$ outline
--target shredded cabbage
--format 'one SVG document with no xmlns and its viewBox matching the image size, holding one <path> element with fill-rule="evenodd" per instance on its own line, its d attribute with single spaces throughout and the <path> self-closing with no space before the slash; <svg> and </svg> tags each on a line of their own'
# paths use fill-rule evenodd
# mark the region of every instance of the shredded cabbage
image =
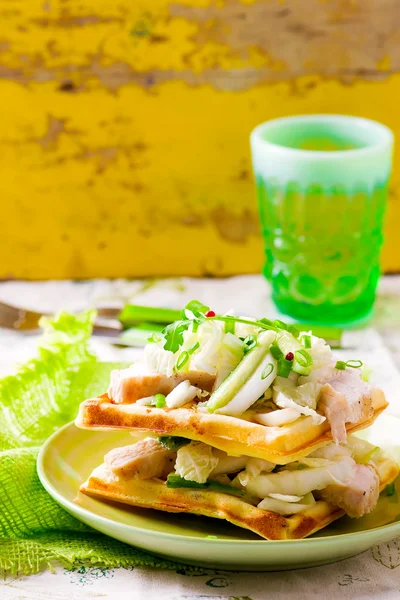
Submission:
<svg viewBox="0 0 400 600">
<path fill-rule="evenodd" d="M 308 467 L 316 468 L 317 467 L 325 467 L 330 465 L 332 461 L 329 460 L 325 458 L 315 458 L 305 457 L 301 459 L 299 459 L 298 463 L 304 465 Z"/>
<path fill-rule="evenodd" d="M 252 409 L 256 410 L 261 409 L 265 410 L 268 409 L 275 409 L 275 406 L 272 400 L 272 389 L 268 388 L 260 398 L 252 405 Z"/>
<path fill-rule="evenodd" d="M 177 453 L 177 457 L 175 465 L 175 473 L 187 480 L 194 481 L 198 483 L 205 483 L 211 473 L 217 466 L 219 459 L 213 455 L 212 447 L 200 442 L 193 442 L 180 448 Z"/>
<path fill-rule="evenodd" d="M 141 398 L 137 400 L 135 404 L 137 405 L 144 406 L 151 406 L 152 404 L 155 400 L 155 396 L 150 396 L 142 398 Z"/>
<path fill-rule="evenodd" d="M 334 361 L 333 354 L 331 348 L 324 339 L 313 335 L 311 335 L 311 348 L 308 348 L 307 351 L 311 356 L 313 360 L 313 365 L 312 370 L 321 368 L 321 367 L 329 365 Z M 309 333 L 305 335 L 310 335 L 310 331 Z M 300 333 L 300 338 L 302 334 L 304 333 Z"/>
<path fill-rule="evenodd" d="M 270 494 L 269 497 L 274 499 L 279 500 L 286 502 L 292 502 L 290 503 L 299 502 L 304 497 L 300 496 L 291 495 L 275 494 Z"/>
<path fill-rule="evenodd" d="M 293 471 L 284 470 L 276 473 L 271 473 L 267 475 L 260 475 L 248 483 L 247 490 L 251 494 L 260 498 L 264 498 L 272 493 L 303 496 L 308 493 L 317 490 L 323 489 L 329 485 L 334 483 L 340 485 L 344 485 L 345 481 L 352 475 L 353 467 L 355 464 L 354 460 L 349 457 L 344 457 L 340 461 L 332 462 L 329 466 L 310 468 Z"/>
<path fill-rule="evenodd" d="M 260 330 L 257 326 L 241 323 L 236 323 L 235 326 L 235 333 L 238 337 L 242 337 L 245 338 L 249 335 L 253 335 L 256 337 L 258 334 Z M 255 319 L 245 316 L 240 316 L 237 318 L 242 318 L 251 321 L 255 320 Z"/>
<path fill-rule="evenodd" d="M 145 372 L 152 373 L 160 373 L 170 377 L 174 374 L 175 358 L 173 352 L 166 350 L 161 346 L 156 343 L 150 343 L 145 346 L 143 360 Z"/>
<path fill-rule="evenodd" d="M 308 407 L 314 410 L 316 409 L 318 400 L 322 385 L 317 383 L 310 383 L 312 382 L 297 386 L 280 384 L 281 385 L 274 385 L 274 397 L 281 392 L 299 405 L 304 407 Z"/>
<path fill-rule="evenodd" d="M 191 401 L 200 393 L 200 389 L 190 384 L 191 381 L 185 380 L 172 390 L 166 397 L 166 406 L 169 408 L 178 408 Z"/>
<path fill-rule="evenodd" d="M 335 362 L 330 363 L 332 364 L 327 364 L 320 367 L 312 369 L 310 374 L 307 376 L 299 376 L 299 384 L 314 383 L 323 383 L 334 377 L 336 372 L 335 367 Z"/>
<path fill-rule="evenodd" d="M 222 340 L 225 334 L 224 333 L 223 325 L 219 322 L 210 320 L 207 320 L 198 326 L 196 341 L 200 344 L 200 348 L 192 355 L 190 362 L 190 369 L 195 370 L 204 371 L 210 374 L 216 374 L 221 347 Z"/>
<path fill-rule="evenodd" d="M 253 458 L 249 458 L 247 462 L 245 470 L 238 474 L 237 478 L 242 486 L 246 486 L 248 483 L 262 472 L 270 472 L 275 468 L 275 464 L 265 460 L 261 459 Z"/>
<path fill-rule="evenodd" d="M 279 385 L 286 386 L 295 387 L 298 383 L 299 375 L 291 371 L 288 377 L 287 378 L 278 376 L 275 378 L 274 383 L 275 386 L 281 386 Z"/>
<path fill-rule="evenodd" d="M 318 425 L 322 423 L 326 420 L 326 417 L 320 415 L 314 410 L 306 406 L 302 406 L 296 403 L 295 401 L 288 397 L 282 392 L 278 392 L 275 398 L 275 402 L 279 407 L 284 409 L 289 408 L 296 409 L 300 415 L 310 416 L 314 424 Z"/>
<path fill-rule="evenodd" d="M 308 455 L 308 458 L 321 458 L 326 459 L 332 461 L 339 460 L 346 456 L 351 456 L 351 451 L 349 447 L 345 446 L 338 445 L 332 442 L 327 445 L 323 447 L 316 450 Z M 350 437 L 349 435 L 348 442 L 349 442 Z"/>
<path fill-rule="evenodd" d="M 226 333 L 221 342 L 220 354 L 217 366 L 217 377 L 214 386 L 216 390 L 219 386 L 236 367 L 243 357 L 243 345 L 241 340 L 231 333 Z"/>
<path fill-rule="evenodd" d="M 218 459 L 218 463 L 214 470 L 213 470 L 211 474 L 212 478 L 217 475 L 222 474 L 235 473 L 244 469 L 249 459 L 245 456 L 230 456 L 225 452 L 214 448 L 213 453 Z"/>
<path fill-rule="evenodd" d="M 295 421 L 301 416 L 298 410 L 291 408 L 284 408 L 286 409 L 275 410 L 265 413 L 257 413 L 254 417 L 254 421 L 265 426 L 272 427 L 279 427 L 291 423 Z"/>
<path fill-rule="evenodd" d="M 362 464 L 366 464 L 372 459 L 377 457 L 380 451 L 379 447 L 372 444 L 355 436 L 350 435 L 347 439 L 347 446 L 352 456 L 356 462 Z"/>
<path fill-rule="evenodd" d="M 316 502 L 312 494 L 308 494 L 304 496 L 300 502 L 290 502 L 281 500 L 276 498 L 268 497 L 263 500 L 258 504 L 258 508 L 264 510 L 273 512 L 285 516 L 295 514 L 302 512 L 306 510 Z"/>
</svg>

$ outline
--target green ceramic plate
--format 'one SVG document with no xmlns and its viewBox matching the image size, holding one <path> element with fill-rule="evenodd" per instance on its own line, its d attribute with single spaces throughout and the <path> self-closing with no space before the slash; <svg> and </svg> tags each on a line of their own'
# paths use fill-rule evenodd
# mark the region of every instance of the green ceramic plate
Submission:
<svg viewBox="0 0 400 600">
<path fill-rule="evenodd" d="M 383 492 L 374 513 L 360 519 L 343 518 L 311 537 L 303 540 L 265 541 L 252 533 L 219 520 L 182 514 L 171 514 L 136 508 L 130 508 L 125 505 L 97 500 L 78 493 L 78 488 L 94 468 L 102 462 L 104 454 L 113 447 L 132 443 L 132 435 L 123 431 L 83 431 L 70 424 L 54 434 L 43 447 L 38 458 L 38 471 L 41 482 L 52 497 L 71 514 L 100 532 L 127 543 L 182 562 L 238 570 L 273 570 L 306 567 L 329 563 L 361 553 L 376 544 L 388 541 L 400 535 L 400 477 L 397 481 L 395 495 L 389 497 Z M 360 435 L 383 447 L 395 447 L 400 437 L 400 420 L 383 414 L 374 425 Z M 393 448 L 400 460 L 400 446 Z M 206 536 L 217 536 L 216 540 Z"/>
</svg>

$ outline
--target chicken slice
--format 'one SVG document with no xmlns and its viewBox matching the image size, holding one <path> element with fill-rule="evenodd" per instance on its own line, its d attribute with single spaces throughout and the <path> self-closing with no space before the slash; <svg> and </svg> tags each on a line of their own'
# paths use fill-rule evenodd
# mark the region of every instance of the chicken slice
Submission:
<svg viewBox="0 0 400 600">
<path fill-rule="evenodd" d="M 371 512 L 376 506 L 379 496 L 379 491 L 380 482 L 378 474 L 372 466 L 357 464 L 353 465 L 353 472 L 351 477 L 346 480 L 345 485 L 341 485 L 333 484 L 318 492 L 318 496 L 334 505 L 338 506 L 344 510 L 350 517 L 360 517 Z"/>
<path fill-rule="evenodd" d="M 191 371 L 184 373 L 175 374 L 169 377 L 160 373 L 145 373 L 141 374 L 130 368 L 126 369 L 112 371 L 110 383 L 108 390 L 108 397 L 116 403 L 127 404 L 136 402 L 138 399 L 152 396 L 159 393 L 167 395 L 176 387 L 185 380 L 189 381 L 191 385 L 199 388 L 204 391 L 211 392 L 215 381 L 215 376 L 202 371 Z"/>
<path fill-rule="evenodd" d="M 171 451 L 166 448 L 155 438 L 146 438 L 136 443 L 123 447 L 114 449 L 107 453 L 104 458 L 105 462 L 115 474 L 124 477 L 135 477 L 141 479 L 150 479 L 154 477 L 163 477 L 172 471 L 176 457 L 176 452 Z"/>
<path fill-rule="evenodd" d="M 337 443 L 346 443 L 347 436 L 346 427 L 346 423 L 356 423 L 362 419 L 370 417 L 373 411 L 372 404 L 371 387 L 362 380 L 359 373 L 344 370 L 339 372 L 332 378 L 325 383 L 321 389 L 320 396 L 318 403 L 318 412 L 326 417 L 330 425 L 333 439 Z"/>
</svg>

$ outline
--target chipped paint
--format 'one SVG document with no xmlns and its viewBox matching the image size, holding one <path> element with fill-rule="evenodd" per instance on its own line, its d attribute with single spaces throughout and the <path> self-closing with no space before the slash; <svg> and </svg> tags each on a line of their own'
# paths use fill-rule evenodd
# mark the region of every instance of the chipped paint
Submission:
<svg viewBox="0 0 400 600">
<path fill-rule="evenodd" d="M 259 121 L 292 113 L 343 112 L 378 119 L 400 133 L 400 114 L 397 109 L 400 92 L 400 17 L 396 0 L 388 0 L 382 9 L 379 0 L 356 0 L 352 2 L 308 0 L 291 1 L 219 2 L 212 0 L 153 0 L 150 7 L 146 2 L 77 0 L 45 3 L 41 0 L 15 1 L 0 0 L 0 89 L 4 118 L 0 124 L 0 141 L 3 220 L 0 224 L 1 275 L 27 278 L 203 274 L 222 275 L 260 270 L 262 259 L 247 134 Z M 397 232 L 400 225 L 400 171 L 396 165 L 391 194 L 384 259 L 386 270 L 400 270 Z"/>
</svg>

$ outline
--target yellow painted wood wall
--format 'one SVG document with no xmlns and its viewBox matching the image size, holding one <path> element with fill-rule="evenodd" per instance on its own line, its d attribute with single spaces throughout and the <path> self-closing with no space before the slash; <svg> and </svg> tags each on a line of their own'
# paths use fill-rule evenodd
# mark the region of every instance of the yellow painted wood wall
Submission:
<svg viewBox="0 0 400 600">
<path fill-rule="evenodd" d="M 219 275 L 259 271 L 263 259 L 252 180 L 248 140 L 249 131 L 258 123 L 269 118 L 298 113 L 331 112 L 355 114 L 380 120 L 400 135 L 400 10 L 398 0 L 68 0 L 0 0 L 0 173 L 1 207 L 0 230 L 0 277 L 26 278 L 165 275 L 170 274 Z M 384 266 L 387 271 L 400 270 L 400 164 L 396 157 L 386 232 Z"/>
</svg>

